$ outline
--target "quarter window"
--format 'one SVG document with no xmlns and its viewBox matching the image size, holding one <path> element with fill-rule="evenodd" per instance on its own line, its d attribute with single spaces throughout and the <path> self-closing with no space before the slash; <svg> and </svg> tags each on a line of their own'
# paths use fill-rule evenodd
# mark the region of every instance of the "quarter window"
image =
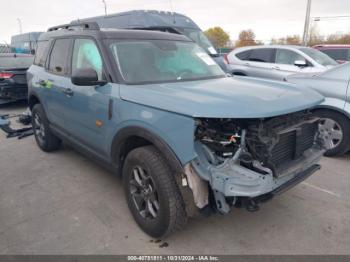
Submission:
<svg viewBox="0 0 350 262">
<path fill-rule="evenodd" d="M 68 39 L 57 39 L 54 44 L 50 57 L 49 67 L 49 71 L 50 71 L 56 74 L 63 75 L 67 74 L 67 61 L 69 49 L 70 40 Z"/>
<path fill-rule="evenodd" d="M 294 65 L 295 63 L 295 61 L 304 61 L 306 62 L 305 58 L 297 53 L 291 50 L 283 49 L 277 49 L 276 54 L 276 62 L 274 63 L 281 64 Z"/>
<path fill-rule="evenodd" d="M 86 68 L 90 68 L 94 69 L 97 73 L 99 81 L 100 80 L 102 80 L 103 76 L 103 65 L 101 56 L 97 47 L 94 41 L 89 39 L 77 39 L 74 44 L 72 64 L 72 72 L 74 73 L 75 70 L 80 69 Z"/>
</svg>

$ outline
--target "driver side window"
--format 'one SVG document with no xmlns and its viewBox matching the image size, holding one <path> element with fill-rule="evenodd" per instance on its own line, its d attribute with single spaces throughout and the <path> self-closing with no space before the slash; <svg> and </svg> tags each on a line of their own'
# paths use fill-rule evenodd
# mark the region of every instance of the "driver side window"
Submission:
<svg viewBox="0 0 350 262">
<path fill-rule="evenodd" d="M 97 73 L 99 81 L 103 80 L 104 76 L 103 75 L 103 67 L 102 58 L 96 45 L 94 41 L 90 39 L 76 39 L 74 45 L 72 63 L 72 74 L 76 69 L 90 68 L 94 69 Z"/>
<path fill-rule="evenodd" d="M 308 64 L 309 64 L 307 60 L 302 56 L 295 52 L 291 50 L 283 49 L 277 49 L 276 52 L 276 59 L 275 63 L 278 64 L 294 65 L 295 63 L 295 61 L 303 61 Z"/>
</svg>

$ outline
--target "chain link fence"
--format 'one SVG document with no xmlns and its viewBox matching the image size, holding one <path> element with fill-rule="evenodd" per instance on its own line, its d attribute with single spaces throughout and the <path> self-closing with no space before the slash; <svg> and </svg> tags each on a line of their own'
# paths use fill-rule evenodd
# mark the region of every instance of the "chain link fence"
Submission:
<svg viewBox="0 0 350 262">
<path fill-rule="evenodd" d="M 8 45 L 4 44 L 0 44 L 0 53 L 11 53 L 11 47 Z"/>
</svg>

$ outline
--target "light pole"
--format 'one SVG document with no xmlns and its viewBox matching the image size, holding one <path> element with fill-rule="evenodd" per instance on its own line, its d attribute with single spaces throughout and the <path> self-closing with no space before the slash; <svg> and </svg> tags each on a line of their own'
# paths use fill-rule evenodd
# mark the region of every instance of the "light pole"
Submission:
<svg viewBox="0 0 350 262">
<path fill-rule="evenodd" d="M 105 16 L 107 16 L 107 5 L 105 0 L 102 0 L 103 5 L 104 3 Z"/>
<path fill-rule="evenodd" d="M 17 18 L 17 19 L 19 26 L 19 31 L 21 35 L 22 33 L 22 23 L 21 19 Z"/>
<path fill-rule="evenodd" d="M 309 28 L 310 24 L 310 18 L 311 8 L 311 4 L 312 0 L 307 0 L 307 6 L 305 22 L 304 28 L 303 39 L 303 45 L 306 46 L 308 41 Z"/>
</svg>

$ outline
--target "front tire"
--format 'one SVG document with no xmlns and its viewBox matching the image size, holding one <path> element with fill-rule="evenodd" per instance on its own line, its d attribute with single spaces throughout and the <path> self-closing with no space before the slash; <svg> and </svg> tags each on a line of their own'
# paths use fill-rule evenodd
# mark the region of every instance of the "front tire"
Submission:
<svg viewBox="0 0 350 262">
<path fill-rule="evenodd" d="M 314 113 L 321 118 L 320 131 L 325 135 L 327 150 L 325 155 L 330 157 L 335 156 L 339 156 L 345 154 L 350 148 L 350 121 L 347 117 L 342 114 L 335 111 L 329 110 L 319 110 Z"/>
<path fill-rule="evenodd" d="M 51 152 L 57 150 L 60 146 L 61 142 L 60 139 L 55 136 L 50 129 L 48 120 L 41 104 L 35 104 L 32 110 L 32 125 L 34 134 L 37 144 L 39 148 L 46 152 Z"/>
<path fill-rule="evenodd" d="M 123 184 L 129 208 L 135 220 L 142 230 L 149 235 L 155 238 L 163 237 L 171 233 L 184 227 L 187 221 L 187 215 L 185 209 L 185 205 L 173 173 L 167 163 L 165 159 L 154 146 L 147 146 L 134 149 L 127 155 L 123 169 Z"/>
</svg>

